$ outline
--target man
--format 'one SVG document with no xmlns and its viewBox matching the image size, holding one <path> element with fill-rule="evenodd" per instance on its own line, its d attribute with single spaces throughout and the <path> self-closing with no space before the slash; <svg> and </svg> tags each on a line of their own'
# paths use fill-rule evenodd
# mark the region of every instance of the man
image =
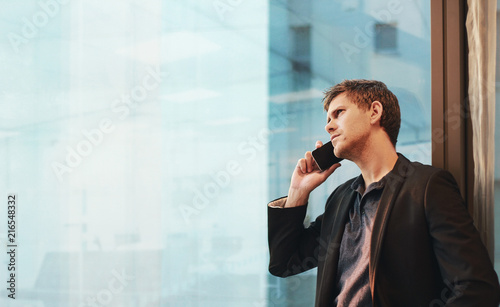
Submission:
<svg viewBox="0 0 500 307">
<path fill-rule="evenodd" d="M 270 254 L 269 270 L 274 276 L 287 277 L 318 266 L 316 297 L 316 307 L 340 306 L 498 306 L 500 299 L 500 287 L 490 259 L 467 211 L 456 183 L 449 172 L 408 160 L 395 150 L 400 124 L 400 112 L 397 99 L 382 82 L 365 80 L 346 80 L 326 91 L 324 107 L 327 112 L 326 130 L 330 135 L 336 156 L 353 161 L 361 171 L 361 175 L 339 186 L 328 198 L 324 212 L 306 229 L 303 225 L 309 194 L 330 176 L 341 164 L 336 164 L 321 173 L 309 152 L 297 164 L 292 176 L 288 196 L 271 202 L 268 206 L 268 230 Z M 318 140 L 316 147 L 323 145 Z"/>
</svg>

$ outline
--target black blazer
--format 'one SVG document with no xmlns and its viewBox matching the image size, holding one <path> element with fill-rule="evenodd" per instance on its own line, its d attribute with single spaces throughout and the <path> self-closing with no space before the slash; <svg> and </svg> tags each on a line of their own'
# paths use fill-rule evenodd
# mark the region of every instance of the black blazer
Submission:
<svg viewBox="0 0 500 307">
<path fill-rule="evenodd" d="M 408 160 L 400 154 L 396 165 L 389 174 L 373 224 L 369 264 L 369 277 L 373 306 L 483 306 L 498 306 L 500 299 L 500 287 L 492 263 L 467 210 L 455 180 L 449 172 Z M 307 206 L 281 209 L 268 207 L 268 235 L 270 255 L 269 271 L 272 275 L 283 277 L 294 275 L 318 266 L 316 296 L 316 307 L 334 306 L 336 295 L 336 276 L 340 245 L 349 210 L 354 201 L 355 193 L 350 187 L 352 179 L 337 188 L 328 198 L 324 212 L 306 229 L 303 224 Z"/>
</svg>

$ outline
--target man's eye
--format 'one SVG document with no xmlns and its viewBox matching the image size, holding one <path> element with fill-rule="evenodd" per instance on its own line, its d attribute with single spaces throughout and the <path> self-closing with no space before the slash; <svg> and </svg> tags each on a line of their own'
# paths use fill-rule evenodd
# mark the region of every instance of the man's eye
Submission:
<svg viewBox="0 0 500 307">
<path fill-rule="evenodd" d="M 341 109 L 336 111 L 336 115 L 339 116 L 344 110 Z"/>
</svg>

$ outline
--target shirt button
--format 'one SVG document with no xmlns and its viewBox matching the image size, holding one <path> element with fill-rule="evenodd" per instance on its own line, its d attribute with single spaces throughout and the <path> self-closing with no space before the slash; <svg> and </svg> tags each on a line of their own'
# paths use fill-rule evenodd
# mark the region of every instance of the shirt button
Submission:
<svg viewBox="0 0 500 307">
<path fill-rule="evenodd" d="M 363 216 L 365 214 L 365 210 L 362 210 L 361 213 Z"/>
</svg>

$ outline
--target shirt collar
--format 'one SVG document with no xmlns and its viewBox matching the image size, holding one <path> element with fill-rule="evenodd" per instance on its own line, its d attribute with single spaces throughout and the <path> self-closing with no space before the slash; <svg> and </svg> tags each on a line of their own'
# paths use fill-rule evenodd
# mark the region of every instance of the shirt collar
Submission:
<svg viewBox="0 0 500 307">
<path fill-rule="evenodd" d="M 352 189 L 362 195 L 363 195 L 369 192 L 370 191 L 379 189 L 383 189 L 386 183 L 387 179 L 386 180 L 387 175 L 378 181 L 373 183 L 365 190 L 365 183 L 363 178 L 361 174 L 352 182 L 351 186 L 351 190 Z"/>
<path fill-rule="evenodd" d="M 394 173 L 398 172 L 399 169 L 402 162 L 402 155 L 398 153 L 398 158 L 392 170 L 381 179 L 378 181 L 373 183 L 369 186 L 369 190 L 382 189 L 383 189 L 387 182 L 391 176 L 394 176 Z M 355 191 L 356 191 L 362 195 L 369 191 L 365 191 L 365 183 L 363 178 L 361 174 L 352 182 L 352 183 L 350 187 Z"/>
</svg>

